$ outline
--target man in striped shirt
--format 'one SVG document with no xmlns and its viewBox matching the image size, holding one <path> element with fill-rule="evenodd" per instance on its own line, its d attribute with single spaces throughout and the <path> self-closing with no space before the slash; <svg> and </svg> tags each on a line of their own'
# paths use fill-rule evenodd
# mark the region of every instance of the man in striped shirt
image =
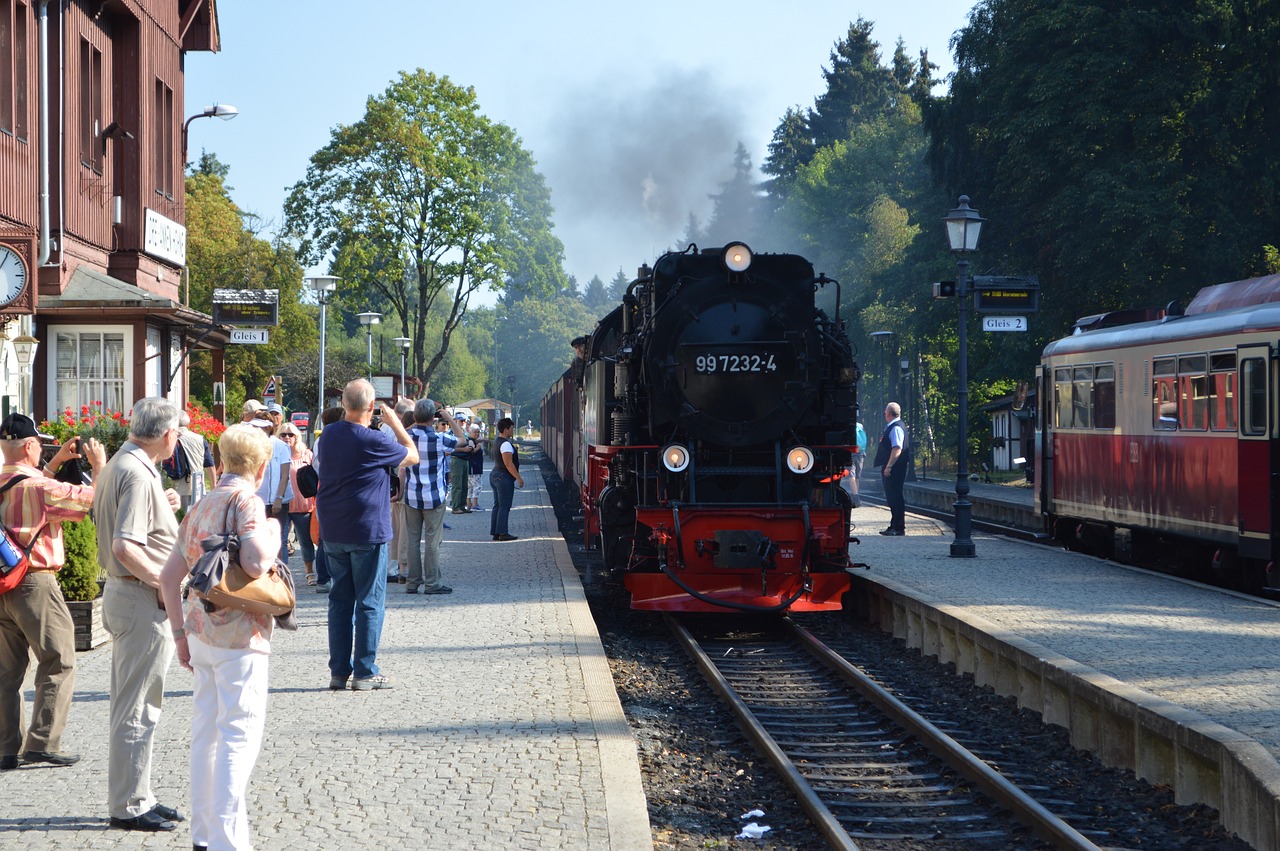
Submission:
<svg viewBox="0 0 1280 851">
<path fill-rule="evenodd" d="M 81 438 L 68 439 L 44 471 L 40 471 L 41 438 L 31 417 L 11 413 L 0 425 L 0 447 L 5 465 L 0 470 L 0 487 L 22 477 L 0 499 L 0 520 L 18 548 L 30 548 L 28 572 L 15 589 L 0 596 L 0 770 L 13 770 L 22 762 L 67 766 L 79 761 L 79 755 L 58 750 L 72 701 L 75 661 L 74 626 L 55 574 L 65 563 L 61 521 L 84 519 L 93 503 L 92 487 L 64 483 L 53 478 L 59 466 L 79 454 Z M 23 699 L 21 691 L 31 648 L 37 660 L 31 723 L 24 736 L 22 721 Z M 83 452 L 96 476 L 107 460 L 102 445 L 94 439 L 83 440 Z"/>
<path fill-rule="evenodd" d="M 464 437 L 460 423 L 447 407 L 444 412 L 452 433 L 437 433 L 432 424 L 436 404 L 428 399 L 417 400 L 414 410 L 414 424 L 408 432 L 419 453 L 419 463 L 405 468 L 406 482 L 403 498 L 405 515 L 403 533 L 408 536 L 409 563 L 406 593 L 415 595 L 421 586 L 424 594 L 450 594 L 453 590 L 441 582 L 439 555 L 445 511 L 447 455 Z M 425 544 L 418 546 L 425 532 Z"/>
</svg>

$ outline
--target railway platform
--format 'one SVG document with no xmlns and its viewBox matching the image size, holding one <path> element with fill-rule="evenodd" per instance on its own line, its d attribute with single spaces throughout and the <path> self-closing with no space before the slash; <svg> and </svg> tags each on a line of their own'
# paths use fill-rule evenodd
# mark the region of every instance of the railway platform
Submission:
<svg viewBox="0 0 1280 851">
<path fill-rule="evenodd" d="M 330 692 L 327 684 L 326 596 L 300 586 L 297 633 L 277 632 L 273 644 L 266 740 L 250 785 L 250 825 L 258 851 L 274 849 L 566 849 L 628 851 L 653 847 L 635 744 L 621 709 L 601 644 L 536 464 L 529 464 L 510 517 L 514 542 L 493 543 L 488 512 L 448 516 L 441 570 L 452 595 L 407 595 L 402 585 L 390 585 L 378 665 L 396 680 L 394 690 Z M 1 773 L 0 847 L 10 850 L 63 848 L 191 848 L 187 824 L 170 834 L 143 834 L 107 829 L 106 801 L 110 644 L 78 656 L 74 703 L 62 747 L 83 754 L 79 764 L 65 768 L 29 766 Z M 170 670 L 154 754 L 153 784 L 161 801 L 189 812 L 187 788 L 192 676 L 175 663 Z"/>
<path fill-rule="evenodd" d="M 854 572 L 854 609 L 899 638 L 1038 712 L 1046 721 L 1068 728 L 1074 745 L 1094 752 L 1107 764 L 1131 769 L 1150 782 L 1173 787 L 1178 803 L 1203 802 L 1219 809 L 1224 825 L 1259 849 L 1280 848 L 1280 675 L 1276 662 L 1280 636 L 1280 604 L 1051 547 L 979 533 L 974 535 L 977 558 L 950 558 L 951 529 L 939 522 L 908 512 L 906 537 L 882 537 L 877 533 L 889 522 L 887 509 L 867 503 L 853 512 L 860 544 L 852 549 L 854 559 L 872 567 Z"/>
</svg>

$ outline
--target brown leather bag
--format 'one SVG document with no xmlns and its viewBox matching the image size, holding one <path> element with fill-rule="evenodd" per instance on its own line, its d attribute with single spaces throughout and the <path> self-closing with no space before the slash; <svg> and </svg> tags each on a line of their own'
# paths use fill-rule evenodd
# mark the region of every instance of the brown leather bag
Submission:
<svg viewBox="0 0 1280 851">
<path fill-rule="evenodd" d="M 293 610 L 296 604 L 296 595 L 290 571 L 286 565 L 277 559 L 274 565 L 258 577 L 250 577 L 239 564 L 239 536 L 231 530 L 221 535 L 211 535 L 201 542 L 204 551 L 191 571 L 191 588 L 209 603 L 217 607 L 273 616 L 282 616 Z M 224 529 L 236 528 L 224 520 Z M 228 515 L 235 502 L 228 504 Z"/>
</svg>

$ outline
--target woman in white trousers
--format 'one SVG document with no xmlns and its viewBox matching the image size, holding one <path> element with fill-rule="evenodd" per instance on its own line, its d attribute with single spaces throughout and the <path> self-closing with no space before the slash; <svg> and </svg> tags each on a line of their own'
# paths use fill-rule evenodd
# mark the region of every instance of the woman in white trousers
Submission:
<svg viewBox="0 0 1280 851">
<path fill-rule="evenodd" d="M 262 430 L 241 423 L 228 428 L 218 441 L 222 465 L 217 485 L 183 519 L 175 546 L 161 574 L 161 590 L 175 638 L 178 661 L 194 674 L 191 757 L 191 826 L 194 847 L 220 851 L 251 851 L 246 802 L 248 781 L 261 748 L 268 698 L 268 663 L 273 622 L 272 617 L 207 606 L 195 593 L 183 606 L 181 584 L 202 553 L 201 541 L 210 535 L 231 531 L 240 535 L 239 562 L 249 576 L 259 576 L 273 564 L 279 548 L 280 530 L 277 519 L 268 519 L 256 492 L 271 456 L 271 443 Z"/>
</svg>

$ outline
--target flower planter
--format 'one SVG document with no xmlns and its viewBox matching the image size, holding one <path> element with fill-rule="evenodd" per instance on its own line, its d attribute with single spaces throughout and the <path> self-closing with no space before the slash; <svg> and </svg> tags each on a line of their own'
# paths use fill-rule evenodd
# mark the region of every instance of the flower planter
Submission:
<svg viewBox="0 0 1280 851">
<path fill-rule="evenodd" d="M 75 646 L 77 651 L 85 651 L 94 649 L 108 642 L 111 638 L 103 623 L 103 598 L 99 597 L 90 601 L 71 601 L 67 602 L 75 628 Z"/>
</svg>

